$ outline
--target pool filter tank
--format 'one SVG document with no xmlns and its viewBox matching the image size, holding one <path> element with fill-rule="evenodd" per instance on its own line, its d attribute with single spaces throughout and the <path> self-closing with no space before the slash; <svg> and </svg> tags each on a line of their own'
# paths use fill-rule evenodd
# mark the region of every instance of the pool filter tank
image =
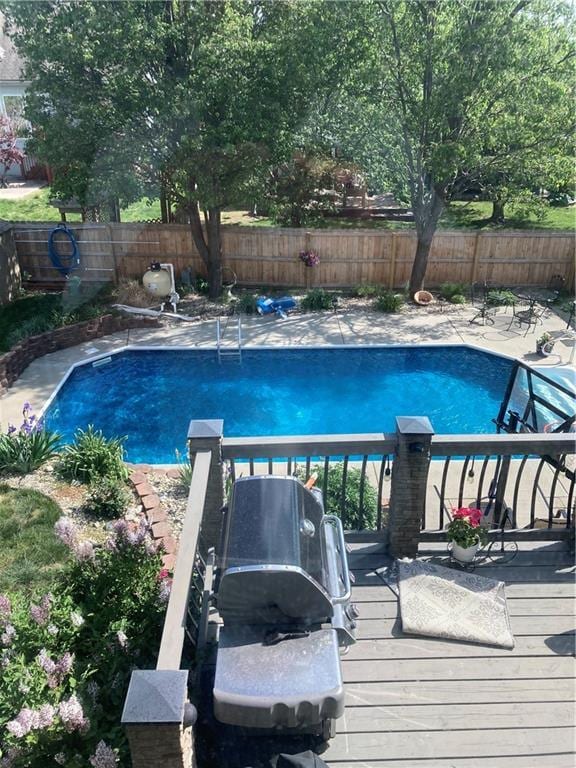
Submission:
<svg viewBox="0 0 576 768">
<path fill-rule="evenodd" d="M 179 295 L 175 289 L 175 285 L 174 268 L 172 264 L 153 262 L 143 277 L 143 285 L 146 291 L 151 295 L 161 299 L 161 310 L 162 312 L 167 301 L 171 304 L 174 312 L 176 312 L 176 306 L 180 299 Z"/>
</svg>

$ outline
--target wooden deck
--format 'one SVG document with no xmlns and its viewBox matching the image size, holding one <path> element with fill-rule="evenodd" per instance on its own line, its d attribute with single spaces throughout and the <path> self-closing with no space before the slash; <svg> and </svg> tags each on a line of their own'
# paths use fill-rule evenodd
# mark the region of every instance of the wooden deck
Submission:
<svg viewBox="0 0 576 768">
<path fill-rule="evenodd" d="M 321 757 L 334 768 L 574 768 L 575 687 L 574 682 L 574 561 L 566 544 L 528 542 L 515 545 L 507 542 L 504 556 L 498 551 L 478 564 L 476 573 L 504 580 L 516 646 L 513 651 L 483 646 L 402 635 L 396 596 L 381 577 L 390 561 L 379 544 L 354 544 L 348 560 L 356 578 L 354 597 L 360 608 L 358 641 L 342 661 L 347 693 L 346 715 L 338 723 L 338 734 Z M 428 545 L 420 557 L 447 565 L 445 545 Z"/>
</svg>

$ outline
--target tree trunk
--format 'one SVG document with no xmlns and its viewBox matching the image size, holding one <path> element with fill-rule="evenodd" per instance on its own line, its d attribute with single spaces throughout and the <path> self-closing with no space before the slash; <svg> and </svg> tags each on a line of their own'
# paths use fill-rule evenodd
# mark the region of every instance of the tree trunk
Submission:
<svg viewBox="0 0 576 768">
<path fill-rule="evenodd" d="M 422 235 L 418 235 L 417 243 L 414 261 L 409 284 L 409 293 L 412 298 L 415 293 L 423 289 L 429 255 L 435 228 L 435 225 L 431 232 L 427 232 Z"/>
<path fill-rule="evenodd" d="M 194 203 L 187 207 L 189 215 L 189 220 L 192 238 L 198 252 L 207 270 L 208 270 L 210 260 L 208 247 L 202 227 L 198 205 Z"/>
<path fill-rule="evenodd" d="M 490 220 L 491 222 L 499 224 L 503 224 L 505 220 L 504 209 L 505 203 L 501 200 L 493 200 L 492 203 L 493 206 L 492 213 Z"/>
<path fill-rule="evenodd" d="M 170 219 L 169 215 L 168 206 L 167 196 L 164 190 L 162 190 L 160 196 L 161 220 L 163 224 L 168 224 Z"/>
<path fill-rule="evenodd" d="M 210 208 L 208 212 L 207 231 L 208 237 L 209 259 L 208 270 L 209 298 L 214 299 L 219 298 L 222 292 L 222 260 L 221 237 L 221 208 Z"/>
<path fill-rule="evenodd" d="M 416 292 L 423 289 L 431 245 L 437 226 L 438 221 L 444 206 L 442 199 L 437 193 L 433 193 L 432 199 L 428 205 L 421 207 L 413 206 L 417 233 L 417 245 L 409 285 L 409 293 L 412 298 Z"/>
</svg>

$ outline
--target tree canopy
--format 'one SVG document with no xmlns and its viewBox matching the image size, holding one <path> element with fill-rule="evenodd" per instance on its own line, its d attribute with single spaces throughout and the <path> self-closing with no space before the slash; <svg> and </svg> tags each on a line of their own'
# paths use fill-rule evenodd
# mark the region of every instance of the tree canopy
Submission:
<svg viewBox="0 0 576 768">
<path fill-rule="evenodd" d="M 533 159 L 545 152 L 568 155 L 567 145 L 573 132 L 574 60 L 571 5 L 559 0 L 367 0 L 356 5 L 361 8 L 362 24 L 369 43 L 362 65 L 342 87 L 322 115 L 329 135 L 337 134 L 349 157 L 368 169 L 368 175 L 389 187 L 401 199 L 409 199 L 414 214 L 418 240 L 410 286 L 412 293 L 422 288 L 432 239 L 444 205 L 472 184 L 495 185 L 498 179 L 517 191 L 534 183 Z"/>
<path fill-rule="evenodd" d="M 422 288 L 431 242 L 443 207 L 465 187 L 477 182 L 496 197 L 543 183 L 543 167 L 565 177 L 566 163 L 537 164 L 538 156 L 547 151 L 568 158 L 567 143 L 573 129 L 573 46 L 571 5 L 561 0 L 384 0 L 276 2 L 272 0 L 226 0 L 214 4 L 198 0 L 136 0 L 126 3 L 71 0 L 28 3 L 4 0 L 3 4 L 16 45 L 27 62 L 26 75 L 31 81 L 25 114 L 34 127 L 34 151 L 54 168 L 54 193 L 86 202 L 116 195 L 125 204 L 144 194 L 171 196 L 189 220 L 195 244 L 207 268 L 212 297 L 221 291 L 220 217 L 223 207 L 256 199 L 272 169 L 294 159 L 296 148 L 340 146 L 347 157 L 365 170 L 368 180 L 411 202 L 418 238 L 410 291 Z"/>
</svg>

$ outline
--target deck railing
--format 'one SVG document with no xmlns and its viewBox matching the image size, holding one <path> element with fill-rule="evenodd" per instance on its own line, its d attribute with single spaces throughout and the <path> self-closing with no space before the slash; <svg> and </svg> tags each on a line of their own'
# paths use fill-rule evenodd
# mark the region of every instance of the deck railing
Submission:
<svg viewBox="0 0 576 768">
<path fill-rule="evenodd" d="M 442 531 L 449 519 L 452 508 L 464 506 L 474 506 L 483 510 L 494 530 L 514 530 L 516 537 L 520 530 L 561 532 L 573 526 L 575 491 L 574 434 L 500 434 L 468 436 L 437 435 L 432 440 L 430 469 L 425 518 L 422 525 L 422 531 Z"/>
<path fill-rule="evenodd" d="M 426 488 L 420 491 L 426 494 L 421 530 L 426 533 L 441 533 L 448 521 L 452 507 L 477 506 L 490 513 L 491 527 L 496 530 L 503 528 L 511 530 L 531 529 L 538 538 L 538 531 L 560 531 L 573 527 L 575 495 L 575 478 L 574 465 L 575 443 L 573 434 L 525 434 L 464 435 L 433 435 L 430 446 L 430 458 Z M 297 474 L 308 478 L 315 467 L 320 470 L 319 485 L 326 495 L 329 469 L 340 462 L 342 486 L 338 495 L 343 506 L 346 502 L 349 468 L 360 471 L 360 487 L 355 520 L 364 520 L 363 491 L 368 483 L 377 491 L 378 507 L 375 531 L 385 527 L 387 510 L 391 501 L 387 489 L 397 449 L 397 436 L 393 434 L 363 434 L 274 437 L 224 438 L 222 442 L 222 458 L 227 463 L 230 480 L 253 474 Z"/>
<path fill-rule="evenodd" d="M 186 511 L 172 585 L 161 641 L 157 664 L 157 670 L 170 670 L 179 669 L 186 636 L 194 645 L 199 625 L 201 606 L 202 586 L 206 561 L 199 550 L 199 537 L 203 514 L 211 459 L 210 451 L 197 453 L 191 481 Z"/>
<path fill-rule="evenodd" d="M 385 526 L 388 503 L 385 488 L 391 476 L 393 455 L 396 444 L 395 434 L 370 434 L 241 438 L 225 438 L 222 443 L 222 458 L 227 462 L 230 480 L 234 482 L 238 477 L 259 474 L 297 475 L 304 479 L 308 479 L 315 470 L 319 476 L 317 485 L 322 491 L 326 500 L 331 469 L 339 468 L 337 479 L 340 488 L 334 492 L 336 506 L 341 508 L 332 510 L 344 518 L 344 509 L 348 508 L 348 516 L 356 521 L 358 531 L 367 528 L 379 531 Z M 372 526 L 365 524 L 369 518 L 366 501 L 369 487 L 373 488 L 377 493 L 376 512 Z M 354 480 L 357 490 L 353 500 L 358 502 L 354 509 L 349 509 L 353 501 L 348 493 L 351 470 L 355 472 Z"/>
<path fill-rule="evenodd" d="M 196 710 L 189 700 L 189 664 L 182 661 L 186 638 L 195 646 L 201 620 L 200 613 L 203 607 L 197 593 L 202 591 L 205 567 L 209 567 L 200 553 L 200 534 L 205 511 L 212 457 L 211 451 L 197 451 L 195 456 L 186 513 L 182 530 L 172 586 L 165 619 L 156 668 L 152 670 L 135 669 L 132 673 L 122 718 L 130 746 L 132 768 L 147 768 L 158 765 L 168 768 L 184 768 L 193 764 L 193 750 L 192 727 L 196 720 Z"/>
</svg>

